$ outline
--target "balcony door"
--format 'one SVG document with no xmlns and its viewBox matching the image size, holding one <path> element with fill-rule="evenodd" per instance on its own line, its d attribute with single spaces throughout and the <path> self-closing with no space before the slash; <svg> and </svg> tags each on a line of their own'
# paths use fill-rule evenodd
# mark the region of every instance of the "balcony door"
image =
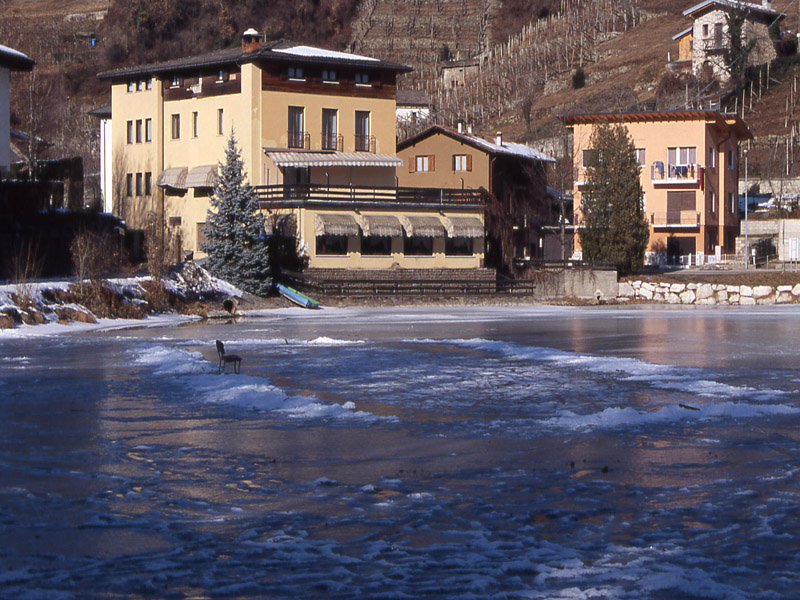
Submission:
<svg viewBox="0 0 800 600">
<path fill-rule="evenodd" d="M 322 146 L 324 150 L 339 150 L 338 145 L 338 111 L 334 109 L 322 109 Z"/>
<path fill-rule="evenodd" d="M 359 151 L 370 152 L 370 115 L 369 111 L 355 111 L 355 132 L 356 150 Z"/>
<path fill-rule="evenodd" d="M 284 183 L 284 189 L 285 197 L 290 198 L 305 198 L 308 194 L 308 187 L 310 179 L 310 168 L 306 167 L 286 167 L 283 169 Z"/>
<path fill-rule="evenodd" d="M 304 148 L 304 108 L 300 107 L 290 106 L 288 113 L 288 148 Z"/>
</svg>

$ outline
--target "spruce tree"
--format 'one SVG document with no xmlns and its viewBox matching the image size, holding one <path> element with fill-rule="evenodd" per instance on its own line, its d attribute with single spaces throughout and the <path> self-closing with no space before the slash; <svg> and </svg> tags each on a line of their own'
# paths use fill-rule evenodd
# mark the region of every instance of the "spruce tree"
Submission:
<svg viewBox="0 0 800 600">
<path fill-rule="evenodd" d="M 644 257 L 649 239 L 649 227 L 644 214 L 643 193 L 640 181 L 640 171 L 633 142 L 623 124 L 601 124 L 594 129 L 590 143 L 592 154 L 582 194 L 581 209 L 584 220 L 583 227 L 580 231 L 580 242 L 586 260 L 614 263 L 621 275 L 639 272 L 644 263 Z"/>
<path fill-rule="evenodd" d="M 264 296 L 270 292 L 272 281 L 269 260 L 269 247 L 264 226 L 264 218 L 259 214 L 258 200 L 254 189 L 247 181 L 245 169 L 235 137 L 232 132 L 225 153 L 225 162 L 219 164 L 219 172 L 211 199 L 212 208 L 208 211 L 205 230 L 207 240 L 201 248 L 208 253 L 208 270 L 214 275 L 232 283 L 244 290 L 254 294 Z"/>
</svg>

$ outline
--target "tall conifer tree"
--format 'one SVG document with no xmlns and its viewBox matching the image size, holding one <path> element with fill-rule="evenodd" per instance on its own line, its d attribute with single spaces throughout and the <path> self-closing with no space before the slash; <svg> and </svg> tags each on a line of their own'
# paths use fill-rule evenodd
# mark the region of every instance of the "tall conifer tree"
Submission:
<svg viewBox="0 0 800 600">
<path fill-rule="evenodd" d="M 622 275 L 639 272 L 644 263 L 644 257 L 649 239 L 649 227 L 644 215 L 643 192 L 640 181 L 640 171 L 633 142 L 624 126 L 620 124 L 601 124 L 594 129 L 590 143 L 591 157 L 582 196 L 581 209 L 585 225 L 580 231 L 581 246 L 586 260 L 610 262 L 615 264 Z"/>
<path fill-rule="evenodd" d="M 205 232 L 207 240 L 201 248 L 208 253 L 208 270 L 215 275 L 236 285 L 246 291 L 262 296 L 269 294 L 272 284 L 269 256 L 269 247 L 264 226 L 264 220 L 259 212 L 258 201 L 255 191 L 248 181 L 239 149 L 233 132 L 228 141 L 224 163 L 219 163 L 219 173 L 211 200 L 212 208 L 208 211 Z"/>
</svg>

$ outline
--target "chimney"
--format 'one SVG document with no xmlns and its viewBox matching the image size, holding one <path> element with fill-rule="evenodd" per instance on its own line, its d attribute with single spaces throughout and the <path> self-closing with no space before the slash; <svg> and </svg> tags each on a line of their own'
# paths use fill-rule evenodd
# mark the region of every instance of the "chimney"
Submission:
<svg viewBox="0 0 800 600">
<path fill-rule="evenodd" d="M 467 126 L 467 133 L 470 135 L 472 135 L 473 131 L 472 126 L 473 125 L 469 124 Z"/>
<path fill-rule="evenodd" d="M 768 9 L 770 9 L 772 8 L 771 4 L 772 4 L 771 0 L 762 0 L 762 6 Z"/>
<path fill-rule="evenodd" d="M 497 146 L 502 146 L 502 132 L 497 132 L 495 142 Z"/>
<path fill-rule="evenodd" d="M 260 50 L 263 38 L 259 32 L 252 28 L 250 28 L 244 32 L 242 36 L 242 52 L 245 53 L 254 52 Z"/>
<path fill-rule="evenodd" d="M 457 130 L 459 134 L 462 134 L 463 132 L 463 122 L 459 120 L 457 124 Z"/>
</svg>

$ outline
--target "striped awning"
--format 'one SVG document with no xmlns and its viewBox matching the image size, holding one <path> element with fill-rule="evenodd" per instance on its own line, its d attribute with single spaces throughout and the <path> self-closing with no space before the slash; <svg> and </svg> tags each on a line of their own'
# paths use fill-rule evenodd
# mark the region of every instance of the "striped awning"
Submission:
<svg viewBox="0 0 800 600">
<path fill-rule="evenodd" d="M 403 233 L 402 225 L 397 217 L 389 215 L 383 215 L 379 216 L 364 216 L 362 222 L 362 230 L 365 236 L 401 237 Z"/>
<path fill-rule="evenodd" d="M 446 233 L 445 228 L 442 222 L 438 217 L 432 216 L 407 216 L 403 218 L 403 225 L 408 236 L 429 237 L 445 237 Z"/>
<path fill-rule="evenodd" d="M 402 161 L 392 154 L 378 154 L 362 152 L 284 151 L 266 151 L 267 155 L 277 167 L 329 167 L 344 166 L 367 167 L 395 167 L 403 165 Z"/>
<path fill-rule="evenodd" d="M 288 238 L 297 237 L 297 216 L 293 213 L 288 214 L 269 214 L 265 219 L 265 229 L 268 234 L 274 234 L 279 236 Z"/>
<path fill-rule="evenodd" d="M 475 217 L 449 217 L 443 220 L 449 237 L 483 238 L 484 234 L 484 226 L 480 219 Z"/>
<path fill-rule="evenodd" d="M 193 167 L 186 176 L 185 186 L 188 188 L 214 187 L 217 175 L 217 165 L 203 165 L 201 166 Z"/>
<path fill-rule="evenodd" d="M 157 185 L 161 187 L 168 187 L 178 189 L 187 189 L 186 182 L 188 167 L 173 167 L 164 170 L 159 176 L 157 180 Z"/>
<path fill-rule="evenodd" d="M 334 235 L 355 236 L 359 235 L 359 225 L 351 215 L 339 214 L 317 214 L 315 217 L 315 235 Z"/>
</svg>

